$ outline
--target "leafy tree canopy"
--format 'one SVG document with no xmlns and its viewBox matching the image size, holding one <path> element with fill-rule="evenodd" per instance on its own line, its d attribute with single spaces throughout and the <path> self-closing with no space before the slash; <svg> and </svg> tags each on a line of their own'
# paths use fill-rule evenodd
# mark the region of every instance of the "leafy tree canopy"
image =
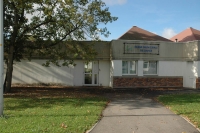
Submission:
<svg viewBox="0 0 200 133">
<path fill-rule="evenodd" d="M 4 0 L 4 14 L 5 18 L 4 23 L 5 31 L 4 29 L 5 37 L 5 52 L 9 54 L 10 46 L 14 46 L 14 54 L 13 59 L 18 61 L 24 57 L 22 56 L 27 54 L 31 56 L 33 52 L 36 52 L 42 56 L 47 55 L 50 57 L 53 57 L 54 61 L 58 59 L 71 59 L 79 54 L 83 57 L 87 56 L 83 53 L 87 50 L 88 54 L 93 54 L 95 53 L 87 49 L 90 47 L 82 47 L 79 45 L 64 44 L 66 45 L 66 51 L 60 51 L 59 47 L 54 47 L 64 41 L 85 40 L 99 40 L 99 34 L 106 36 L 110 34 L 106 28 L 98 28 L 98 25 L 102 23 L 105 24 L 116 20 L 116 17 L 112 17 L 105 4 L 105 3 L 100 0 Z M 28 44 L 27 41 L 31 41 Z M 7 59 L 7 57 L 4 58 Z"/>
<path fill-rule="evenodd" d="M 9 84 L 6 86 L 10 86 L 11 82 L 13 66 L 13 60 L 19 61 L 24 58 L 24 54 L 25 55 L 31 58 L 34 53 L 42 57 L 46 56 L 50 59 L 46 62 L 46 66 L 52 63 L 59 65 L 58 60 L 64 60 L 62 65 L 66 65 L 73 64 L 73 60 L 79 56 L 84 59 L 88 59 L 93 58 L 96 52 L 88 45 L 74 44 L 76 41 L 91 40 L 99 40 L 99 35 L 107 36 L 110 34 L 106 27 L 104 28 L 99 28 L 99 24 L 106 24 L 117 20 L 117 17 L 112 17 L 111 14 L 105 4 L 102 0 L 3 0 L 4 4 L 4 28 L 5 42 L 4 40 L 5 48 L 5 59 L 7 63 L 6 82 Z"/>
</svg>

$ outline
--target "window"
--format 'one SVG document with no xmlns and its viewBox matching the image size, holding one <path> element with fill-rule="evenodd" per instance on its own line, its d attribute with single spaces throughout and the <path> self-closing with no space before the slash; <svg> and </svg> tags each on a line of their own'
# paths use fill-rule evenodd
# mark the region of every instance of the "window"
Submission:
<svg viewBox="0 0 200 133">
<path fill-rule="evenodd" d="M 136 74 L 136 61 L 122 61 L 122 74 L 125 74 L 123 75 L 127 74 L 132 75 Z"/>
<path fill-rule="evenodd" d="M 99 73 L 98 65 L 98 61 L 92 61 L 90 62 L 85 62 L 84 69 L 85 71 L 84 76 L 85 74 L 84 78 L 85 76 L 84 80 L 84 84 L 91 85 L 97 85 L 98 83 L 98 71 Z"/>
<path fill-rule="evenodd" d="M 143 74 L 145 75 L 149 75 L 147 74 L 151 75 L 152 73 L 152 75 L 157 74 L 157 62 L 155 61 L 144 61 L 143 68 Z"/>
<path fill-rule="evenodd" d="M 85 73 L 92 73 L 92 62 L 88 62 L 90 63 L 85 63 L 84 69 L 85 67 Z"/>
<path fill-rule="evenodd" d="M 85 68 L 85 84 L 92 84 L 92 69 L 93 65 L 92 62 L 87 62 L 89 63 L 85 63 L 84 70 Z"/>
</svg>

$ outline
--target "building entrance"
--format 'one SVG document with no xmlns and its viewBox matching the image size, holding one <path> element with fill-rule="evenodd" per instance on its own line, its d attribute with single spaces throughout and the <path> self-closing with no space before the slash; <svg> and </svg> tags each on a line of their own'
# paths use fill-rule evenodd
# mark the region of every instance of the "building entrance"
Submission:
<svg viewBox="0 0 200 133">
<path fill-rule="evenodd" d="M 99 70 L 98 66 L 99 68 L 98 61 L 93 61 L 91 62 L 86 63 L 88 62 L 86 62 L 84 66 L 84 84 L 87 85 L 98 85 L 98 70 Z"/>
</svg>

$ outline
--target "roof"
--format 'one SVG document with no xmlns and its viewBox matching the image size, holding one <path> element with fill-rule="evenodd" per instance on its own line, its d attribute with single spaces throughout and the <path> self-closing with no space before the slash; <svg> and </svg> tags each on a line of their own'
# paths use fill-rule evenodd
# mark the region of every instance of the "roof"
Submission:
<svg viewBox="0 0 200 133">
<path fill-rule="evenodd" d="M 176 38 L 178 42 L 185 42 L 189 41 L 200 40 L 200 31 L 195 29 L 191 27 L 189 27 L 189 28 L 181 32 L 170 39 L 170 40 L 175 41 L 176 41 Z"/>
<path fill-rule="evenodd" d="M 128 40 L 140 40 L 155 41 L 166 41 L 171 42 L 171 40 L 165 38 L 150 32 L 140 28 L 136 26 L 133 26 L 132 28 L 125 33 L 120 37 L 117 39 Z"/>
</svg>

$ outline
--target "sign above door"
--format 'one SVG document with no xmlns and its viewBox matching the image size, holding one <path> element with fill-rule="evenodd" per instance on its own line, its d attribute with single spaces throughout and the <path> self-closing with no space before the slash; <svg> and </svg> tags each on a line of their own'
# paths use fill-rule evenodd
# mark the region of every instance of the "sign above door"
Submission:
<svg viewBox="0 0 200 133">
<path fill-rule="evenodd" d="M 159 55 L 159 44 L 149 44 L 133 43 L 124 43 L 124 54 L 154 54 Z"/>
</svg>

